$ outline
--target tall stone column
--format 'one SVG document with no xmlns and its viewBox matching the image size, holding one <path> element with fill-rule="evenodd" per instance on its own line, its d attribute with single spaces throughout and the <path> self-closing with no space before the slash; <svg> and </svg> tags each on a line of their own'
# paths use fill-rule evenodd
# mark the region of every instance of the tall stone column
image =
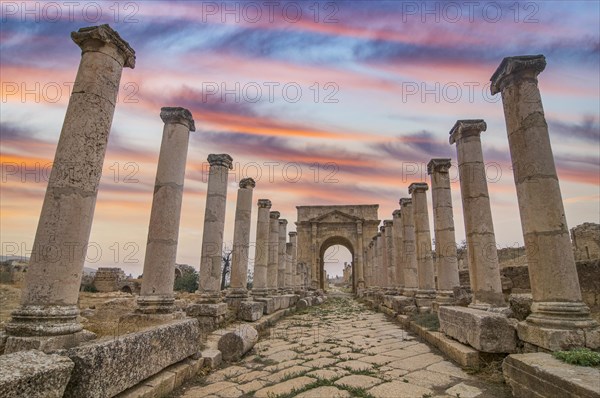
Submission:
<svg viewBox="0 0 600 398">
<path fill-rule="evenodd" d="M 182 108 L 163 107 L 159 117 L 165 122 L 157 169 L 143 272 L 143 276 L 140 295 L 137 300 L 137 311 L 145 314 L 168 313 L 173 312 L 174 297 L 173 290 L 181 208 L 189 137 L 190 131 L 195 131 L 194 121 L 189 110 Z"/>
<path fill-rule="evenodd" d="M 210 165 L 208 181 L 201 257 L 198 294 L 200 302 L 213 303 L 221 303 L 221 295 L 220 291 L 221 279 L 222 251 L 228 179 L 228 174 L 232 166 L 233 158 L 227 154 L 210 154 L 207 159 Z"/>
<path fill-rule="evenodd" d="M 493 95 L 501 91 L 515 182 L 528 263 L 533 301 L 531 315 L 518 328 L 520 339 L 549 350 L 555 350 L 584 345 L 597 349 L 600 345 L 600 334 L 597 323 L 590 318 L 589 309 L 583 302 L 559 184 L 537 79 L 546 66 L 544 55 L 506 57 L 491 78 L 491 91 Z"/>
<path fill-rule="evenodd" d="M 10 336 L 65 336 L 73 340 L 75 332 L 81 337 L 83 326 L 76 320 L 79 313 L 77 303 L 79 290 L 106 148 L 115 108 L 123 67 L 135 68 L 135 51 L 108 24 L 80 29 L 71 33 L 71 39 L 82 49 L 81 60 L 64 120 L 41 212 L 29 265 L 22 291 L 20 308 L 12 313 L 12 320 L 5 327 Z M 6 354 L 13 349 L 13 338 L 9 338 Z M 44 349 L 44 338 L 40 338 L 35 348 Z"/>
<path fill-rule="evenodd" d="M 393 220 L 384 220 L 384 225 L 385 255 L 387 259 L 387 283 L 386 287 L 390 289 L 390 293 L 393 293 L 396 287 L 396 266 L 393 260 L 393 253 L 394 249 L 393 240 Z"/>
<path fill-rule="evenodd" d="M 252 294 L 255 296 L 266 296 L 268 293 L 268 271 L 269 249 L 270 227 L 270 209 L 272 205 L 270 200 L 266 199 L 259 199 L 257 204 L 258 208 L 255 256 Z"/>
<path fill-rule="evenodd" d="M 356 284 L 356 290 L 365 288 L 364 268 L 364 264 L 365 260 L 364 256 L 363 239 L 363 225 L 362 220 L 356 222 L 357 226 L 357 237 L 358 235 L 356 253 L 354 263 L 354 267 L 352 267 L 356 270 L 356 274 L 353 278 Z"/>
<path fill-rule="evenodd" d="M 387 285 L 387 269 L 386 264 L 384 258 L 384 247 L 385 241 L 383 238 L 383 232 L 378 232 L 376 236 L 375 247 L 375 252 L 377 267 L 377 286 L 384 289 Z M 384 227 L 380 227 L 380 230 Z"/>
<path fill-rule="evenodd" d="M 437 305 L 451 305 L 454 301 L 453 289 L 460 285 L 459 279 L 457 255 L 453 213 L 449 170 L 451 166 L 451 159 L 432 159 L 428 164 L 428 173 L 431 177 L 432 195 L 432 202 L 434 218 L 434 226 L 435 246 L 437 258 L 437 282 L 438 288 L 436 300 Z"/>
<path fill-rule="evenodd" d="M 372 275 L 373 263 L 372 252 L 373 254 L 373 243 L 371 240 L 367 246 L 366 254 L 365 277 L 366 288 L 371 288 L 373 285 Z"/>
<path fill-rule="evenodd" d="M 405 285 L 402 293 L 406 296 L 411 297 L 415 295 L 419 285 L 418 282 L 418 271 L 414 221 L 412 199 L 410 198 L 401 198 L 399 202 L 402 214 L 403 240 L 403 257 L 402 262 L 404 269 L 404 281 Z"/>
<path fill-rule="evenodd" d="M 288 221 L 285 219 L 279 219 L 278 242 L 278 272 L 277 287 L 279 292 L 283 292 L 288 286 L 286 286 L 286 262 L 285 258 L 286 254 L 287 227 Z"/>
<path fill-rule="evenodd" d="M 248 279 L 248 268 L 250 236 L 253 190 L 255 187 L 255 181 L 251 178 L 245 178 L 240 181 L 237 197 L 232 254 L 232 259 L 230 288 L 226 297 L 233 299 L 244 299 L 248 297 L 247 285 Z"/>
<path fill-rule="evenodd" d="M 456 143 L 463 208 L 469 265 L 470 280 L 473 297 L 470 307 L 484 310 L 496 307 L 502 308 L 506 306 L 502 291 L 496 243 L 492 217 L 480 136 L 481 132 L 486 130 L 487 126 L 483 120 L 458 120 L 450 132 L 450 144 Z"/>
<path fill-rule="evenodd" d="M 288 234 L 291 245 L 291 266 L 292 282 L 293 290 L 299 292 L 302 290 L 301 273 L 297 263 L 297 232 L 291 230 Z"/>
<path fill-rule="evenodd" d="M 311 286 L 308 287 L 312 290 L 316 290 L 320 288 L 319 281 L 320 277 L 319 272 L 320 260 L 317 245 L 318 223 L 314 222 L 311 225 L 311 247 L 313 260 L 309 270 L 309 273 L 311 282 Z"/>
<path fill-rule="evenodd" d="M 278 275 L 279 269 L 278 265 L 279 261 L 279 222 L 280 212 L 276 211 L 270 211 L 270 227 L 268 251 L 269 255 L 268 260 L 267 283 L 270 294 L 276 294 L 278 287 Z"/>
<path fill-rule="evenodd" d="M 419 288 L 416 297 L 416 302 L 420 312 L 427 312 L 431 310 L 436 293 L 435 288 L 435 278 L 431 242 L 426 191 L 429 189 L 427 183 L 414 183 L 409 186 L 409 192 L 412 196 L 413 211 L 418 270 L 418 284 Z"/>
<path fill-rule="evenodd" d="M 395 269 L 395 276 L 396 278 L 395 283 L 398 293 L 401 294 L 405 284 L 404 281 L 403 252 L 402 248 L 403 246 L 403 228 L 401 214 L 401 209 L 393 210 L 393 225 L 392 229 L 393 241 L 393 248 L 392 259 Z"/>
</svg>

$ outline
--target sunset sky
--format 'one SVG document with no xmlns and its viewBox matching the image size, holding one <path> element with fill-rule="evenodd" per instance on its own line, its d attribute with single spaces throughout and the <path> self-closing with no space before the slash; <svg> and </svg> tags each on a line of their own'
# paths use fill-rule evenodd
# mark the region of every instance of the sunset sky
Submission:
<svg viewBox="0 0 600 398">
<path fill-rule="evenodd" d="M 489 79 L 504 56 L 544 54 L 548 64 L 539 81 L 569 227 L 600 220 L 600 136 L 600 3 L 596 1 L 508 2 L 407 2 L 397 1 L 297 2 L 159 2 L 2 2 L 1 40 L 1 226 L 2 255 L 27 255 L 32 246 L 49 173 L 81 51 L 70 39 L 70 31 L 107 22 L 137 51 L 136 69 L 124 71 L 99 190 L 86 267 L 119 266 L 137 277 L 142 271 L 152 196 L 163 125 L 159 115 L 162 106 L 182 106 L 192 111 L 197 129 L 190 138 L 177 261 L 199 267 L 206 189 L 206 159 L 209 153 L 230 153 L 236 165 L 229 184 L 225 240 L 231 246 L 237 182 L 246 175 L 258 180 L 253 199 L 269 198 L 293 231 L 297 205 L 380 204 L 379 219 L 388 219 L 411 182 L 428 180 L 425 165 L 433 157 L 456 157 L 456 147 L 448 145 L 448 133 L 457 119 L 483 118 L 489 126 L 482 136 L 497 241 L 500 247 L 522 245 L 522 235 L 501 99 L 489 94 Z M 458 243 L 465 237 L 457 172 L 454 168 L 453 200 Z M 327 267 L 330 274 L 341 274 L 341 265 Z M 342 250 L 331 261 L 349 261 Z M 253 208 L 252 236 L 254 240 L 257 207 Z"/>
</svg>

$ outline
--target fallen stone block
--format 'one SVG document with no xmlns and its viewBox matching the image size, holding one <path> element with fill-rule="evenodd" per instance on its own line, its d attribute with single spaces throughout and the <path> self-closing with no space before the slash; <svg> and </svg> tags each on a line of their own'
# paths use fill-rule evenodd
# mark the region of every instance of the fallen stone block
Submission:
<svg viewBox="0 0 600 398">
<path fill-rule="evenodd" d="M 263 314 L 265 305 L 264 302 L 252 301 L 242 301 L 240 305 L 238 312 L 238 318 L 245 321 L 253 322 L 261 318 Z"/>
<path fill-rule="evenodd" d="M 229 362 L 234 362 L 240 360 L 244 354 L 248 352 L 255 345 L 258 340 L 258 332 L 251 326 L 247 325 L 243 325 L 238 329 L 228 333 L 221 337 L 218 343 L 218 348 L 222 355 L 222 360 Z"/>
<path fill-rule="evenodd" d="M 297 308 L 299 309 L 303 309 L 309 307 L 310 307 L 309 300 L 308 300 L 305 298 L 301 299 L 300 299 L 296 305 Z"/>
<path fill-rule="evenodd" d="M 200 337 L 199 322 L 195 319 L 184 319 L 173 322 L 116 338 L 98 341 L 66 350 L 57 351 L 58 354 L 68 357 L 75 363 L 73 374 L 67 386 L 64 397 L 69 398 L 83 397 L 90 398 L 113 396 L 156 374 L 167 367 L 193 355 L 198 352 Z"/>
<path fill-rule="evenodd" d="M 265 315 L 271 314 L 275 312 L 276 311 L 275 306 L 275 302 L 273 298 L 267 297 L 256 297 L 255 296 L 254 301 L 259 302 L 264 304 L 263 310 Z"/>
<path fill-rule="evenodd" d="M 0 356 L 0 397 L 23 398 L 58 398 L 62 397 L 75 364 L 68 358 L 54 354 L 50 356 L 38 350 L 29 350 Z"/>
<path fill-rule="evenodd" d="M 201 352 L 203 360 L 203 366 L 212 369 L 216 369 L 221 365 L 222 361 L 222 355 L 221 351 L 213 349 L 208 349 Z"/>
<path fill-rule="evenodd" d="M 533 302 L 532 294 L 510 294 L 508 302 L 513 315 L 517 320 L 522 321 L 526 319 L 531 312 L 531 306 Z"/>
<path fill-rule="evenodd" d="M 417 309 L 415 305 L 414 299 L 413 297 L 397 296 L 391 296 L 391 307 L 396 313 L 400 314 L 415 313 Z"/>
<path fill-rule="evenodd" d="M 451 337 L 476 349 L 483 352 L 494 353 L 516 353 L 517 345 L 516 320 L 512 320 L 501 314 L 469 308 L 450 306 L 441 306 L 439 310 L 440 331 Z"/>
<path fill-rule="evenodd" d="M 539 353 L 517 354 L 509 355 L 503 362 L 503 372 L 505 380 L 512 390 L 513 394 L 516 398 L 534 397 L 539 398 L 552 398 L 556 397 L 567 398 L 596 398 L 600 396 L 600 369 L 591 367 L 584 367 L 568 364 L 560 361 L 549 354 L 538 352 Z"/>
</svg>

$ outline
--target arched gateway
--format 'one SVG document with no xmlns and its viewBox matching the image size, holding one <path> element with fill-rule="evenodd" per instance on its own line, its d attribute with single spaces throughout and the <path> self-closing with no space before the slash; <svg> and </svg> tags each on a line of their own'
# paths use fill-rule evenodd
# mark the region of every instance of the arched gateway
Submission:
<svg viewBox="0 0 600 398">
<path fill-rule="evenodd" d="M 296 224 L 297 228 L 297 263 L 306 265 L 310 271 L 311 289 L 324 289 L 325 285 L 323 256 L 328 247 L 335 245 L 341 245 L 347 248 L 352 255 L 352 273 L 353 289 L 364 287 L 363 259 L 367 245 L 377 232 L 380 221 L 378 217 L 378 205 L 338 205 L 334 206 L 297 206 L 298 216 Z"/>
</svg>

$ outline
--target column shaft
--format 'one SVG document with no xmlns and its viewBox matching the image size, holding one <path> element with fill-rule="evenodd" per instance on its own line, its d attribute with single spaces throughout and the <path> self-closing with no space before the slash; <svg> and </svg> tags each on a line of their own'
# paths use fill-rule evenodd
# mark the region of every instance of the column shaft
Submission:
<svg viewBox="0 0 600 398">
<path fill-rule="evenodd" d="M 386 250 L 385 254 L 387 258 L 387 283 L 386 287 L 391 289 L 396 287 L 396 266 L 393 260 L 393 254 L 394 250 L 393 241 L 393 220 L 384 220 L 384 228 L 385 250 Z"/>
<path fill-rule="evenodd" d="M 393 215 L 393 227 L 392 231 L 393 239 L 393 252 L 392 257 L 394 266 L 396 271 L 395 274 L 396 279 L 395 284 L 397 288 L 401 289 L 405 286 L 404 279 L 403 254 L 402 246 L 403 248 L 403 228 L 401 214 L 401 210 L 396 210 L 392 213 Z"/>
<path fill-rule="evenodd" d="M 404 295 L 410 296 L 414 296 L 419 285 L 418 282 L 418 272 L 414 222 L 412 199 L 408 198 L 402 198 L 399 202 L 401 207 L 402 215 L 403 237 L 403 258 L 402 262 L 404 267 L 404 280 L 405 284 Z"/>
<path fill-rule="evenodd" d="M 302 286 L 300 270 L 297 263 L 297 232 L 292 231 L 288 233 L 291 246 L 291 266 L 292 280 L 292 284 L 294 291 L 300 290 Z"/>
<path fill-rule="evenodd" d="M 271 205 L 271 201 L 267 199 L 259 199 L 258 204 L 257 223 L 256 242 L 254 268 L 252 294 L 259 296 L 263 296 L 267 294 L 268 286 L 267 278 L 268 270 L 270 228 L 270 220 L 269 216 Z"/>
<path fill-rule="evenodd" d="M 284 219 L 280 219 L 279 222 L 278 249 L 278 289 L 280 292 L 287 288 L 286 283 L 286 253 L 287 225 L 288 221 Z"/>
<path fill-rule="evenodd" d="M 280 213 L 277 211 L 270 211 L 270 227 L 268 253 L 268 262 L 267 283 L 270 294 L 276 294 L 278 287 L 278 280 L 279 246 L 279 221 Z"/>
</svg>

